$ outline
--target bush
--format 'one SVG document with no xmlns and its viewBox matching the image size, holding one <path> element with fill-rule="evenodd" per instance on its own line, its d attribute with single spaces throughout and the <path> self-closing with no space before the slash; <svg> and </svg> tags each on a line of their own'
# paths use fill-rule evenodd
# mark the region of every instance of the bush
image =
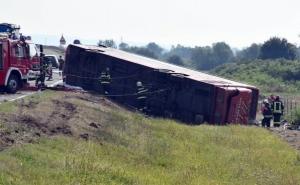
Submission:
<svg viewBox="0 0 300 185">
<path fill-rule="evenodd" d="M 286 117 L 289 123 L 300 124 L 300 108 L 298 108 L 294 110 L 288 115 Z"/>
<path fill-rule="evenodd" d="M 240 81 L 247 83 L 252 84 L 260 88 L 264 92 L 281 92 L 294 93 L 300 91 L 300 83 L 298 82 L 300 79 L 300 61 L 292 61 L 281 59 L 276 60 L 256 60 L 238 63 L 226 64 L 211 70 L 212 73 L 229 79 Z"/>
</svg>

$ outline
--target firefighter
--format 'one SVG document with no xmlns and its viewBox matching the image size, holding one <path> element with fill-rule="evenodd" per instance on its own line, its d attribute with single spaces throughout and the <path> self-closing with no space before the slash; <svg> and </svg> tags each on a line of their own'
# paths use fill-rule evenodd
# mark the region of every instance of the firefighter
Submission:
<svg viewBox="0 0 300 185">
<path fill-rule="evenodd" d="M 272 105 L 275 100 L 276 96 L 275 98 L 275 95 L 271 94 L 268 98 L 269 105 L 270 103 Z"/>
<path fill-rule="evenodd" d="M 107 95 L 108 93 L 109 95 L 110 88 L 111 78 L 109 70 L 109 68 L 106 68 L 106 70 L 101 72 L 100 78 L 100 82 L 102 89 L 103 94 Z"/>
<path fill-rule="evenodd" d="M 59 56 L 58 63 L 59 64 L 58 68 L 59 72 L 59 76 L 63 76 L 63 72 L 65 64 L 65 62 L 63 58 L 61 57 L 63 56 Z"/>
<path fill-rule="evenodd" d="M 36 87 L 41 90 L 44 89 L 45 85 L 45 79 L 46 75 L 47 67 L 45 60 L 45 57 L 44 59 L 43 54 L 41 54 L 42 57 L 41 58 L 40 73 L 35 83 Z"/>
<path fill-rule="evenodd" d="M 284 106 L 282 101 L 281 101 L 279 96 L 276 96 L 274 101 L 273 102 L 271 107 L 273 112 L 273 119 L 274 127 L 278 127 L 280 126 L 281 118 L 282 114 L 283 116 Z"/>
<path fill-rule="evenodd" d="M 59 61 L 59 71 L 63 71 L 64 65 L 64 61 L 62 57 L 63 56 L 59 56 L 58 63 Z M 61 73 L 60 74 L 61 76 Z"/>
<path fill-rule="evenodd" d="M 52 62 L 48 59 L 46 63 L 47 73 L 49 76 L 47 80 L 48 81 L 53 80 L 53 76 L 52 78 L 53 74 L 52 67 Z"/>
<path fill-rule="evenodd" d="M 147 103 L 147 95 L 146 95 L 148 91 L 148 89 L 143 85 L 141 81 L 137 81 L 136 85 L 137 87 L 137 98 L 136 96 L 137 103 L 137 107 L 139 111 L 144 112 L 147 110 L 146 101 Z"/>
<path fill-rule="evenodd" d="M 263 102 L 262 110 L 261 110 L 263 115 L 262 126 L 263 127 L 271 128 L 270 127 L 271 120 L 273 116 L 273 115 L 272 111 L 271 106 L 267 99 L 266 98 Z"/>
</svg>

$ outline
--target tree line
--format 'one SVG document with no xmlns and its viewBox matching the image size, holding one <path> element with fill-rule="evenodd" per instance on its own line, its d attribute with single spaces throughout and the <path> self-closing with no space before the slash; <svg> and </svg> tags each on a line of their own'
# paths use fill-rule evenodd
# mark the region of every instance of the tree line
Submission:
<svg viewBox="0 0 300 185">
<path fill-rule="evenodd" d="M 300 57 L 299 53 L 300 49 L 295 46 L 296 45 L 290 43 L 284 38 L 273 37 L 266 41 L 262 44 L 258 44 L 254 43 L 250 46 L 240 50 L 233 50 L 227 43 L 223 42 L 218 42 L 211 45 L 213 46 L 201 46 L 189 47 L 183 46 L 179 44 L 176 46 L 172 46 L 170 50 L 165 49 L 154 42 L 151 42 L 144 46 L 139 47 L 137 46 L 131 46 L 128 44 L 123 42 L 117 45 L 115 41 L 111 39 L 105 40 L 99 40 L 98 45 L 100 45 L 119 49 L 125 51 L 148 57 L 150 58 L 162 60 L 174 64 L 194 68 L 198 70 L 210 70 L 215 68 L 218 66 L 229 63 L 239 63 L 248 61 L 252 61 L 256 59 L 263 59 L 261 60 L 284 58 L 282 59 L 292 60 L 299 59 Z"/>
</svg>

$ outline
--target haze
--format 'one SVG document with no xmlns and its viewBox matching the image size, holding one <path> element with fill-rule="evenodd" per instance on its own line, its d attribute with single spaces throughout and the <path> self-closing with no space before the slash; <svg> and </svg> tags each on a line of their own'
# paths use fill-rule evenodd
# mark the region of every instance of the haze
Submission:
<svg viewBox="0 0 300 185">
<path fill-rule="evenodd" d="M 241 48 L 249 45 L 254 42 L 261 43 L 273 36 L 277 36 L 286 38 L 291 42 L 299 45 L 300 21 L 299 1 L 295 0 L 267 0 L 263 1 L 255 0 L 248 1 L 234 0 L 220 1 L 222 0 L 186 0 L 182 1 L 178 0 L 153 0 L 149 1 L 141 0 L 131 0 L 123 1 L 111 0 L 107 1 L 97 0 L 87 0 L 83 1 L 75 0 L 71 1 L 53 0 L 34 0 L 20 1 L 14 0 L 6 1 L 2 0 L 0 10 L 0 22 L 6 22 L 20 24 L 23 33 L 34 35 L 50 35 L 59 37 L 62 33 L 67 37 L 75 37 L 93 40 L 112 38 L 118 42 L 122 41 L 132 43 L 147 43 L 153 41 L 162 45 L 173 45 L 180 44 L 190 46 L 200 46 L 209 45 L 215 42 L 224 41 L 232 46 Z"/>
</svg>

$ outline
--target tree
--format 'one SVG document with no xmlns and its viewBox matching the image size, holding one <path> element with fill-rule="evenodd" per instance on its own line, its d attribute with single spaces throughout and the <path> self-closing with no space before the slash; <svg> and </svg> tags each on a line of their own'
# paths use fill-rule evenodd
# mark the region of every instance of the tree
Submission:
<svg viewBox="0 0 300 185">
<path fill-rule="evenodd" d="M 124 50 L 124 51 L 128 49 L 129 47 L 130 46 L 126 43 L 123 42 L 119 44 L 119 48 L 120 50 Z"/>
<path fill-rule="evenodd" d="M 177 55 L 174 55 L 170 56 L 167 60 L 168 62 L 176 65 L 180 65 L 183 66 L 184 64 L 181 58 Z"/>
<path fill-rule="evenodd" d="M 158 58 L 156 54 L 152 51 L 146 47 L 142 47 L 130 46 L 126 43 L 123 42 L 119 44 L 119 49 L 127 52 L 133 53 L 147 57 L 151 58 L 156 59 Z"/>
<path fill-rule="evenodd" d="M 272 37 L 274 38 L 271 38 L 264 43 L 261 48 L 260 57 L 262 59 L 271 59 L 284 58 L 290 60 L 294 60 L 296 57 L 296 46 L 290 43 L 285 39 L 283 38 L 281 39 L 277 37 Z"/>
<path fill-rule="evenodd" d="M 148 43 L 146 47 L 149 51 L 153 52 L 156 56 L 160 57 L 162 55 L 163 49 L 163 48 L 158 45 L 154 42 L 149 42 L 151 43 Z"/>
<path fill-rule="evenodd" d="M 234 57 L 233 53 L 229 45 L 224 42 L 220 42 L 213 44 L 213 48 L 212 46 L 214 56 L 215 58 L 215 67 L 222 64 L 228 63 L 233 61 Z"/>
<path fill-rule="evenodd" d="M 98 42 L 98 46 L 104 46 L 113 48 L 117 48 L 117 46 L 113 39 L 108 39 L 106 40 L 99 40 Z"/>
<path fill-rule="evenodd" d="M 192 62 L 192 66 L 196 68 L 196 69 L 203 70 L 208 70 L 214 68 L 215 64 L 215 60 L 212 48 L 208 46 L 204 47 L 195 47 L 192 52 L 191 60 Z"/>
<path fill-rule="evenodd" d="M 174 46 L 171 47 L 171 49 L 168 54 L 169 56 L 174 55 L 176 55 L 180 57 L 185 60 L 190 60 L 192 56 L 193 51 L 194 49 L 190 47 L 186 47 L 178 44 L 176 47 Z"/>
<path fill-rule="evenodd" d="M 148 49 L 144 47 L 131 47 L 126 50 L 126 51 L 140 55 L 151 58 L 156 59 L 158 58 L 153 52 Z"/>
<path fill-rule="evenodd" d="M 200 70 L 209 70 L 214 68 L 220 65 L 231 62 L 233 61 L 234 57 L 233 53 L 230 47 L 230 46 L 223 42 L 219 42 L 214 44 L 213 43 L 213 47 L 208 46 L 204 47 L 195 47 L 192 52 L 192 56 L 191 59 L 194 67 Z"/>
<path fill-rule="evenodd" d="M 246 48 L 242 50 L 237 53 L 237 59 L 242 60 L 251 60 L 258 59 L 260 55 L 260 53 L 261 45 L 259 45 L 255 43 L 254 42 L 251 46 Z"/>
</svg>

